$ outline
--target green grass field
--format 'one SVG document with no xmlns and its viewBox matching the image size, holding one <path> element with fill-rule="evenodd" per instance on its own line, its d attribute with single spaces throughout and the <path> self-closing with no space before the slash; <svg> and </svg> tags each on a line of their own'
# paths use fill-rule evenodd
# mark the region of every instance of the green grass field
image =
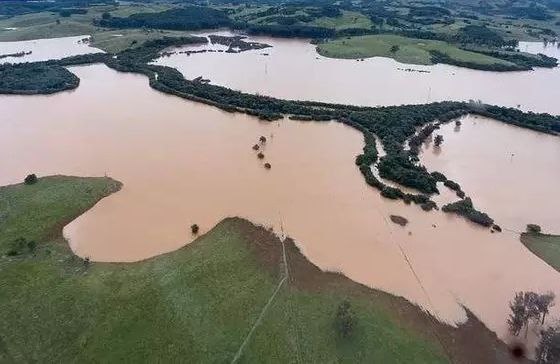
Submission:
<svg viewBox="0 0 560 364">
<path fill-rule="evenodd" d="M 133 264 L 90 263 L 88 267 L 69 250 L 59 235 L 62 224 L 79 215 L 102 197 L 118 188 L 117 183 L 107 178 L 48 177 L 33 185 L 16 185 L 0 188 L 0 248 L 6 250 L 17 237 L 38 241 L 38 248 L 32 253 L 26 252 L 19 256 L 0 258 L 0 307 L 0 326 L 2 361 L 28 362 L 111 361 L 151 362 L 159 360 L 194 362 L 225 362 L 230 361 L 280 279 L 276 263 L 268 270 L 255 257 L 237 221 L 225 221 L 194 243 L 176 252 Z M 382 309 L 363 299 L 353 299 L 352 304 L 359 322 L 353 339 L 340 340 L 331 325 L 337 305 L 344 297 L 329 293 L 307 292 L 289 286 L 281 292 L 243 355 L 243 361 L 254 362 L 267 358 L 274 362 L 301 361 L 308 362 L 355 361 L 365 357 L 381 362 L 445 362 L 442 352 L 436 345 L 400 327 Z M 271 239 L 267 232 L 263 238 Z"/>
<path fill-rule="evenodd" d="M 333 58 L 342 58 L 349 59 L 366 58 L 378 56 L 392 58 L 401 63 L 427 65 L 432 64 L 429 50 L 436 50 L 445 53 L 454 59 L 481 64 L 492 64 L 496 63 L 505 64 L 510 64 L 510 63 L 499 59 L 473 52 L 462 50 L 453 45 L 440 41 L 409 38 L 396 35 L 383 34 L 385 35 L 372 35 L 341 38 L 317 45 L 317 50 L 319 54 Z M 398 46 L 398 50 L 395 52 L 390 51 L 393 46 Z"/>
<path fill-rule="evenodd" d="M 556 270 L 560 272 L 560 235 L 535 234 L 533 233 L 523 233 L 521 236 L 521 242 L 532 252 Z"/>
<path fill-rule="evenodd" d="M 154 3 L 138 4 L 131 3 L 118 6 L 95 6 L 89 7 L 87 14 L 75 14 L 69 17 L 62 17 L 58 13 L 48 12 L 31 13 L 0 20 L 0 41 L 21 41 L 37 39 L 52 38 L 83 35 L 95 35 L 99 33 L 101 38 L 106 33 L 111 33 L 106 29 L 97 27 L 93 25 L 93 19 L 99 19 L 105 11 L 114 16 L 127 16 L 135 13 L 148 12 L 156 12 L 166 10 L 171 6 Z M 133 33 L 134 35 L 129 40 L 136 40 L 140 43 L 151 38 L 148 32 L 140 30 L 131 30 L 123 33 Z M 109 44 L 105 50 L 110 51 L 114 49 L 120 50 L 124 49 L 119 40 L 115 40 L 114 44 Z M 6 30 L 6 28 L 18 28 L 14 30 Z"/>
<path fill-rule="evenodd" d="M 116 361 L 139 362 L 230 362 L 284 274 L 282 243 L 268 231 L 236 218 L 227 219 L 189 245 L 177 251 L 136 263 L 86 263 L 71 252 L 61 235 L 63 225 L 88 209 L 101 198 L 120 189 L 119 183 L 108 178 L 82 178 L 57 176 L 42 178 L 34 185 L 13 185 L 0 188 L 0 249 L 4 252 L 19 238 L 36 241 L 39 245 L 32 251 L 26 250 L 15 256 L 0 257 L 0 362 L 107 362 Z M 420 310 L 402 299 L 361 286 L 338 274 L 322 272 L 303 257 L 293 243 L 287 242 L 286 253 L 290 275 L 254 332 L 240 357 L 240 362 L 323 362 L 444 363 L 451 356 L 453 361 L 489 351 L 493 361 L 502 350 L 493 335 L 472 319 L 461 330 L 436 323 Z M 333 324 L 338 305 L 345 299 L 350 301 L 356 324 L 349 338 L 341 338 Z"/>
<path fill-rule="evenodd" d="M 333 28 L 337 30 L 341 30 L 351 28 L 362 28 L 367 29 L 371 28 L 372 24 L 371 20 L 363 14 L 356 12 L 346 11 L 342 11 L 342 15 L 338 17 L 334 18 L 324 17 L 316 19 L 309 24 L 311 25 L 329 28 Z"/>
</svg>

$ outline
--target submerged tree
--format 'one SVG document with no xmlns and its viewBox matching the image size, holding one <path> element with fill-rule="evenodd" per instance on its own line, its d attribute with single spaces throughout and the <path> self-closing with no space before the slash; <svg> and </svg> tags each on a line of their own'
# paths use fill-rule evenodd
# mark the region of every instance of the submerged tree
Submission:
<svg viewBox="0 0 560 364">
<path fill-rule="evenodd" d="M 435 146 L 438 147 L 442 144 L 444 139 L 443 140 L 443 136 L 438 134 L 435 138 L 434 141 Z"/>
<path fill-rule="evenodd" d="M 522 329 L 525 328 L 525 336 L 527 336 L 529 321 L 537 319 L 541 316 L 535 304 L 538 296 L 535 292 L 517 292 L 514 298 L 509 304 L 511 311 L 507 321 L 509 328 L 511 334 L 518 336 Z"/>
<path fill-rule="evenodd" d="M 191 230 L 192 234 L 196 234 L 195 235 L 199 232 L 199 226 L 197 224 L 193 224 L 192 226 L 191 224 Z"/>
<path fill-rule="evenodd" d="M 527 336 L 528 328 L 530 322 L 533 321 L 540 325 L 544 325 L 545 319 L 550 309 L 554 304 L 555 295 L 551 291 L 544 294 L 538 294 L 534 292 L 517 292 L 514 298 L 509 304 L 511 311 L 507 321 L 511 334 L 517 336 L 524 327 L 525 329 L 525 337 Z"/>
<path fill-rule="evenodd" d="M 541 316 L 541 325 L 544 325 L 546 316 L 548 313 L 550 309 L 555 303 L 554 304 L 555 294 L 552 292 L 548 292 L 546 293 L 538 296 L 535 303 L 536 307 L 539 312 Z"/>
<path fill-rule="evenodd" d="M 351 334 L 355 325 L 355 320 L 354 316 L 352 312 L 350 303 L 346 300 L 342 301 L 337 309 L 335 320 L 335 327 L 339 335 L 344 338 L 349 337 Z"/>
</svg>

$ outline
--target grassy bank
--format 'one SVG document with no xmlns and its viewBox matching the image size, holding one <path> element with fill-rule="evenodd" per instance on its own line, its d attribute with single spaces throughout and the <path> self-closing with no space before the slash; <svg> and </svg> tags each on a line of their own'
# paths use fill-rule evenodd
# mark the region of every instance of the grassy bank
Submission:
<svg viewBox="0 0 560 364">
<path fill-rule="evenodd" d="M 443 53 L 456 60 L 463 62 L 468 62 L 486 65 L 491 64 L 500 64 L 513 65 L 510 63 L 496 58 L 473 52 L 463 50 L 451 44 L 445 42 L 432 40 L 410 38 L 396 35 L 384 34 L 378 35 L 370 35 L 342 38 L 324 43 L 318 45 L 317 50 L 319 54 L 333 58 L 341 58 L 350 59 L 376 57 L 385 57 L 392 58 L 402 63 L 426 65 L 433 64 L 430 51 L 437 51 Z"/>
<path fill-rule="evenodd" d="M 372 23 L 370 19 L 362 14 L 357 12 L 347 11 L 342 11 L 340 16 L 334 17 L 322 17 L 314 20 L 309 24 L 316 26 L 329 28 L 333 28 L 337 30 L 352 29 L 371 29 Z"/>
<path fill-rule="evenodd" d="M 283 275 L 282 245 L 274 235 L 241 219 L 226 219 L 205 235 L 180 250 L 141 262 L 124 264 L 86 263 L 73 255 L 60 235 L 63 224 L 74 218 L 103 197 L 119 188 L 118 183 L 107 178 L 48 177 L 40 179 L 36 185 L 15 185 L 0 188 L 0 247 L 5 248 L 15 239 L 24 238 L 39 243 L 34 251 L 0 259 L 0 307 L 0 361 L 9 362 L 127 361 L 136 362 L 171 361 L 198 362 L 226 362 L 232 359 Z M 337 274 L 322 272 L 304 258 L 292 243 L 288 241 L 286 248 L 290 277 L 281 289 L 241 355 L 241 362 L 259 362 L 266 358 L 271 362 L 382 362 L 386 363 L 491 362 L 507 362 L 507 355 L 503 346 L 474 318 L 459 329 L 436 323 L 416 307 L 401 299 L 363 287 Z M 333 325 L 336 309 L 343 299 L 349 299 L 356 323 L 351 335 L 345 339 L 339 336 Z"/>
<path fill-rule="evenodd" d="M 560 272 L 560 235 L 552 235 L 537 233 L 521 233 L 521 241 L 531 252 L 539 257 L 556 270 Z"/>
<path fill-rule="evenodd" d="M 93 37 L 91 45 L 108 52 L 115 53 L 128 48 L 132 48 L 142 45 L 145 41 L 160 38 L 164 36 L 186 36 L 187 32 L 140 29 L 124 29 L 115 31 L 93 25 L 93 20 L 101 18 L 103 13 L 107 13 L 113 16 L 127 16 L 138 13 L 146 13 L 159 12 L 170 8 L 169 5 L 147 3 L 143 4 L 134 4 L 130 3 L 117 6 L 90 6 L 86 14 L 74 14 L 69 17 L 64 17 L 54 12 L 40 12 L 20 15 L 0 20 L 0 41 L 22 41 L 38 39 L 85 35 L 92 35 Z"/>
</svg>

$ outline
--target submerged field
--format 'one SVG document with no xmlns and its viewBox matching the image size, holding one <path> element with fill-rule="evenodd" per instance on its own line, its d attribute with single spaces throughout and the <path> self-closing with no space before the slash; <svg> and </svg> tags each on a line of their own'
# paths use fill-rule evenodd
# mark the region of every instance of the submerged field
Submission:
<svg viewBox="0 0 560 364">
<path fill-rule="evenodd" d="M 129 264 L 89 263 L 73 255 L 61 235 L 62 225 L 93 205 L 96 201 L 119 188 L 119 183 L 107 178 L 58 177 L 41 178 L 35 185 L 13 185 L 0 188 L 0 249 L 5 250 L 17 238 L 36 241 L 37 247 L 0 258 L 0 285 L 4 294 L 0 296 L 0 360 L 5 361 L 112 361 L 116 360 L 139 361 L 168 360 L 218 362 L 231 361 L 284 275 L 282 244 L 274 235 L 243 220 L 227 219 L 191 244 L 177 251 L 141 262 Z M 288 239 L 285 252 L 289 276 L 239 355 L 242 362 L 259 362 L 264 356 L 275 362 L 353 362 L 365 360 L 405 363 L 470 362 L 505 362 L 509 359 L 504 347 L 474 318 L 458 330 L 436 323 L 416 307 L 401 299 L 363 287 L 337 274 L 322 272 L 306 260 Z M 355 324 L 350 337 L 340 337 L 333 326 L 336 309 L 343 300 L 349 300 Z"/>
<path fill-rule="evenodd" d="M 347 58 L 351 59 L 375 57 L 385 57 L 392 58 L 401 63 L 428 65 L 433 63 L 430 51 L 435 50 L 446 54 L 453 59 L 464 62 L 470 62 L 485 65 L 498 63 L 499 64 L 512 65 L 509 62 L 474 52 L 466 51 L 446 42 L 422 39 L 416 39 L 394 35 L 385 34 L 381 35 L 371 35 L 343 38 L 338 39 L 319 44 L 317 48 L 318 53 L 324 56 L 335 58 Z"/>
</svg>

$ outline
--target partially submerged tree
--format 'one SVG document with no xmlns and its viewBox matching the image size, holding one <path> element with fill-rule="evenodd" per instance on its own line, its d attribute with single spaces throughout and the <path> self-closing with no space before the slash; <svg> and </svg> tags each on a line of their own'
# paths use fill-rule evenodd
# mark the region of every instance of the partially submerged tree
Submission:
<svg viewBox="0 0 560 364">
<path fill-rule="evenodd" d="M 509 328 L 511 334 L 518 336 L 522 329 L 525 328 L 525 336 L 527 336 L 529 322 L 539 318 L 539 312 L 535 305 L 538 295 L 533 292 L 517 292 L 514 298 L 509 304 L 511 311 L 507 321 Z"/>
<path fill-rule="evenodd" d="M 554 304 L 555 294 L 552 292 L 548 292 L 546 293 L 538 296 L 535 303 L 536 307 L 539 312 L 541 316 L 541 325 L 544 325 L 546 316 L 549 312 L 550 308 L 555 305 Z"/>
<path fill-rule="evenodd" d="M 197 224 L 193 224 L 192 226 L 191 224 L 191 230 L 192 234 L 196 234 L 195 235 L 199 232 L 199 226 Z"/>
<path fill-rule="evenodd" d="M 434 143 L 437 148 L 438 147 L 443 143 L 443 139 L 444 140 L 442 135 L 439 134 L 435 136 Z"/>
<path fill-rule="evenodd" d="M 527 291 L 529 292 L 517 292 L 514 298 L 509 304 L 511 311 L 507 321 L 509 328 L 511 334 L 518 336 L 522 329 L 525 328 L 525 337 L 527 336 L 528 328 L 531 321 L 538 323 L 536 324 L 544 325 L 545 319 L 550 309 L 554 304 L 555 295 L 551 291 L 544 294 L 536 294 L 538 293 Z"/>
</svg>

